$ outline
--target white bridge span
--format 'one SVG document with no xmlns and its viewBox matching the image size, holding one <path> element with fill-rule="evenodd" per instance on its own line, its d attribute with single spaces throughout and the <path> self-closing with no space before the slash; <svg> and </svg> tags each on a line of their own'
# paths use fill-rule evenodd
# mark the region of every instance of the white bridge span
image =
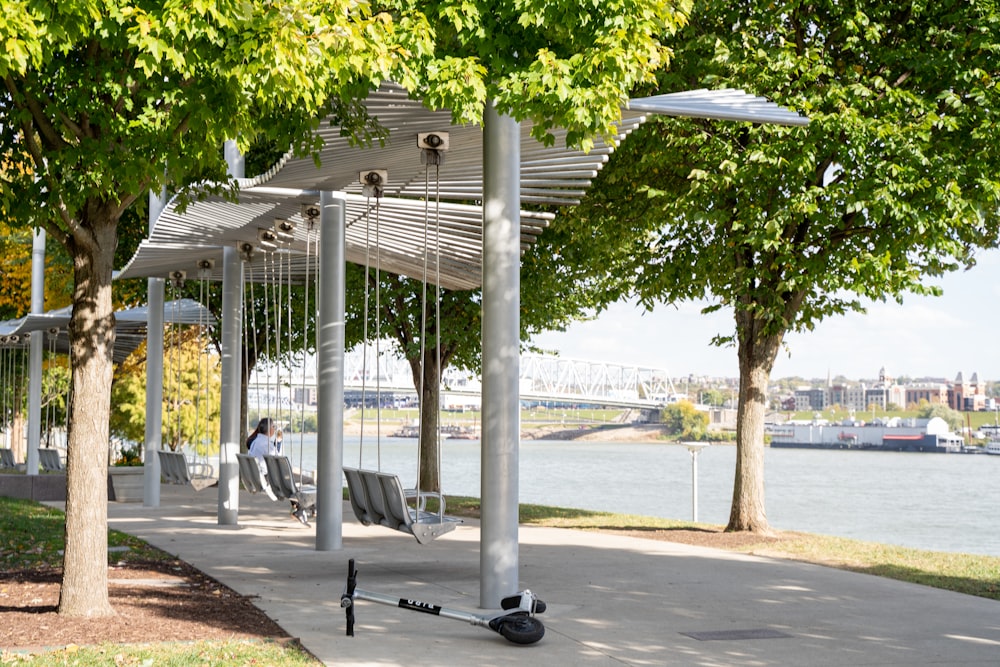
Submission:
<svg viewBox="0 0 1000 667">
<path fill-rule="evenodd" d="M 677 398 L 668 370 L 595 361 L 584 361 L 544 355 L 525 354 L 520 357 L 519 394 L 522 401 L 579 403 L 616 407 L 649 408 L 663 405 Z M 357 349 L 345 355 L 345 390 L 355 392 L 363 390 L 371 396 L 377 391 L 400 393 L 414 393 L 413 377 L 408 363 L 397 355 L 394 347 L 388 346 L 380 352 L 377 366 L 375 350 L 370 346 L 364 350 Z M 443 394 L 478 398 L 481 386 L 479 378 L 465 371 L 446 369 L 442 384 Z"/>
</svg>

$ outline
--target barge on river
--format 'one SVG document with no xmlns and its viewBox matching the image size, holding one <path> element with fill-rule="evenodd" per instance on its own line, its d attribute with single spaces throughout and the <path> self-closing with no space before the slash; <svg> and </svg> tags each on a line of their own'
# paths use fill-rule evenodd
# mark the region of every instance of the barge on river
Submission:
<svg viewBox="0 0 1000 667">
<path fill-rule="evenodd" d="M 824 420 L 768 425 L 767 431 L 770 437 L 770 446 L 776 448 L 838 449 L 938 453 L 962 453 L 965 448 L 962 436 L 952 433 L 943 419 L 936 417 L 929 419 L 906 419 L 894 418 L 881 422 L 867 423 L 849 420 L 838 423 L 830 423 Z"/>
</svg>

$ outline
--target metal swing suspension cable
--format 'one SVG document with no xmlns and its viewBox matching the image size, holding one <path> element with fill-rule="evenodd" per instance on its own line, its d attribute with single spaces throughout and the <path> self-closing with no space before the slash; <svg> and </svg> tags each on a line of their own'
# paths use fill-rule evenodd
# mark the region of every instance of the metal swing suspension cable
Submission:
<svg viewBox="0 0 1000 667">
<path fill-rule="evenodd" d="M 431 406 L 435 415 L 435 426 L 433 437 L 435 441 L 436 465 L 436 476 L 439 494 L 443 488 L 441 481 L 441 435 L 440 412 L 441 368 L 440 259 L 440 160 L 435 160 L 435 235 L 434 239 L 435 261 L 435 293 L 434 298 L 435 314 L 434 341 L 435 379 L 437 383 L 435 394 L 437 401 Z M 420 343 L 419 350 L 420 365 L 419 398 L 421 406 L 420 413 L 424 413 L 422 405 L 425 396 L 426 368 L 427 312 L 427 295 L 428 269 L 430 250 L 430 218 L 429 163 L 425 167 L 424 256 L 422 279 Z M 418 447 L 417 468 L 417 492 L 419 497 L 421 490 L 421 476 L 424 429 L 420 428 L 421 441 Z M 438 503 L 439 517 L 443 515 L 442 504 Z"/>
<path fill-rule="evenodd" d="M 285 289 L 283 271 L 284 267 L 281 256 L 275 248 L 271 254 L 273 284 L 272 289 L 272 296 L 275 327 L 274 336 L 275 354 L 273 366 L 274 378 L 273 391 L 268 393 L 270 397 L 273 393 L 275 403 L 272 415 L 277 418 L 276 426 L 282 423 L 283 412 L 281 398 L 281 358 L 283 327 L 284 323 L 283 312 Z"/>
<path fill-rule="evenodd" d="M 435 408 L 438 418 L 438 422 L 435 437 L 437 442 L 436 453 L 436 469 L 438 485 L 438 492 L 443 495 L 441 434 L 442 430 L 440 420 L 440 400 L 442 380 L 442 359 L 441 355 L 442 343 L 441 310 L 441 240 L 440 207 L 440 161 L 436 161 L 435 166 L 435 327 L 435 345 L 436 365 L 437 401 Z M 443 517 L 444 502 L 439 502 L 438 507 L 439 518 Z"/>
<path fill-rule="evenodd" d="M 279 240 L 286 243 L 286 250 L 277 255 L 278 267 L 278 294 L 279 302 L 285 307 L 276 311 L 279 322 L 276 344 L 278 348 L 277 382 L 276 393 L 278 403 L 277 408 L 278 414 L 284 417 L 283 423 L 287 426 L 292 425 L 294 417 L 293 412 L 293 386 L 291 380 L 291 368 L 281 358 L 281 332 L 284 331 L 285 345 L 285 355 L 290 355 L 293 348 L 294 323 L 293 312 L 292 274 L 291 253 L 287 250 L 288 239 L 278 236 Z M 280 371 L 283 365 L 287 373 L 286 381 L 287 394 L 283 403 Z M 300 477 L 303 462 L 300 457 L 299 461 Z M 280 450 L 279 454 L 285 454 L 285 450 Z M 282 321 L 283 313 L 287 319 Z"/>
<path fill-rule="evenodd" d="M 285 268 L 283 273 L 285 282 L 284 287 L 287 320 L 285 324 L 286 339 L 285 344 L 286 355 L 290 355 L 293 348 L 293 337 L 294 333 L 293 324 L 293 312 L 291 274 L 292 270 L 291 261 L 291 253 L 286 251 L 283 255 Z M 286 364 L 286 385 L 287 390 L 286 397 L 286 426 L 291 426 L 293 422 L 293 387 L 291 381 L 291 366 Z M 302 461 L 300 460 L 300 471 Z"/>
<path fill-rule="evenodd" d="M 253 264 L 249 255 L 245 259 L 247 271 L 246 281 L 249 285 L 249 291 L 244 293 L 244 338 L 247 354 L 243 355 L 243 373 L 249 386 L 250 376 L 249 342 L 253 340 L 253 351 L 255 355 L 254 363 L 256 367 L 256 359 L 260 356 L 257 348 L 256 329 L 256 313 Z M 259 414 L 259 380 L 255 379 L 254 386 L 257 408 Z M 252 430 L 250 424 L 245 424 L 247 434 Z M 247 419 L 249 419 L 249 404 L 248 409 Z"/>
<path fill-rule="evenodd" d="M 180 393 L 181 381 L 180 328 L 178 312 L 178 303 L 180 296 L 179 288 L 175 282 L 173 286 L 172 319 L 172 329 L 173 333 L 172 340 L 173 346 L 172 355 L 173 359 L 171 371 L 171 379 L 174 384 L 173 390 L 174 398 L 173 402 L 175 427 L 174 436 L 177 445 L 181 446 L 181 418 L 180 414 L 181 400 Z"/>
<path fill-rule="evenodd" d="M 264 252 L 264 279 L 262 284 L 264 308 L 264 344 L 263 348 L 264 354 L 268 354 L 271 349 L 271 293 L 273 289 L 269 289 L 273 274 L 269 264 L 271 253 Z M 271 373 L 270 362 L 265 372 L 265 415 L 271 418 L 272 414 L 271 405 Z M 262 356 L 258 353 L 258 362 Z"/>
<path fill-rule="evenodd" d="M 381 374 L 380 370 L 381 364 L 381 276 L 380 223 L 380 206 L 379 197 L 376 195 L 376 209 L 375 242 L 376 251 L 375 264 L 375 313 L 376 317 L 375 348 L 376 401 L 376 438 L 377 470 L 381 471 L 381 415 L 382 409 Z"/>
<path fill-rule="evenodd" d="M 360 428 L 358 458 L 358 468 L 363 469 L 364 436 L 366 423 L 365 415 L 367 396 L 367 349 L 369 316 L 368 318 L 370 292 L 369 279 L 371 253 L 370 232 L 370 197 L 366 200 L 365 219 L 365 251 L 363 305 L 362 322 L 363 326 L 362 339 L 361 383 Z"/>
<path fill-rule="evenodd" d="M 8 438 L 10 434 L 7 428 L 7 402 L 8 388 L 14 386 L 8 380 L 8 375 L 7 371 L 9 358 L 7 343 L 7 337 L 3 337 L 2 344 L 0 347 L 0 384 L 3 388 L 0 403 L 0 427 L 2 427 L 4 432 L 4 445 L 9 448 L 11 445 Z"/>
<path fill-rule="evenodd" d="M 13 434 L 8 424 L 10 420 L 9 416 L 11 412 L 12 398 L 9 401 L 9 397 L 13 392 L 14 384 L 11 380 L 12 356 L 12 348 L 8 346 L 9 341 L 9 337 L 4 337 L 4 344 L 2 348 L 2 357 L 0 357 L 2 374 L 3 394 L 2 419 L 6 446 L 12 448 L 13 446 L 12 438 Z"/>
<path fill-rule="evenodd" d="M 284 257 L 285 268 L 284 275 L 287 282 L 285 289 L 286 293 L 286 308 L 287 320 L 285 325 L 286 335 L 286 355 L 290 362 L 294 344 L 294 334 L 295 336 L 293 301 L 292 278 L 292 253 L 286 250 Z M 292 367 L 291 363 L 286 363 L 286 412 L 287 419 L 286 426 L 292 427 L 294 420 L 294 387 L 292 381 Z M 300 476 L 303 462 L 300 457 L 299 462 Z M 307 309 L 304 304 L 303 310 Z"/>
<path fill-rule="evenodd" d="M 44 424 L 45 438 L 47 447 L 51 447 L 51 436 L 54 425 L 55 410 L 54 402 L 51 391 L 48 391 L 49 396 L 46 402 L 45 409 Z M 58 329 L 52 329 L 47 330 L 48 344 L 48 363 L 50 370 L 54 361 L 56 348 L 55 348 Z M 49 372 L 49 377 L 52 378 L 53 373 Z"/>
<path fill-rule="evenodd" d="M 305 273 L 304 286 L 303 330 L 300 399 L 299 424 L 298 431 L 299 439 L 300 485 L 302 481 L 302 476 L 304 472 L 304 439 L 306 395 L 306 381 L 305 372 L 308 354 L 310 301 L 310 283 L 315 279 L 311 272 L 311 259 L 314 221 L 309 218 L 306 233 Z"/>
<path fill-rule="evenodd" d="M 199 444 L 207 445 L 206 439 L 209 432 L 208 398 L 207 375 L 208 358 L 205 351 L 204 336 L 207 325 L 207 319 L 204 306 L 208 297 L 207 278 L 208 270 L 203 267 L 200 271 L 199 293 L 198 330 L 197 346 L 198 362 L 198 373 L 197 378 L 199 390 L 195 402 L 195 430 L 196 452 Z M 200 430 L 203 395 L 205 404 L 205 425 L 204 432 Z"/>
<path fill-rule="evenodd" d="M 380 234 L 380 198 L 376 191 L 375 198 L 375 280 L 375 348 L 374 352 L 376 393 L 376 469 L 381 471 L 381 407 L 380 340 L 381 336 L 380 317 L 381 310 L 380 293 L 380 254 L 379 250 Z M 359 468 L 363 467 L 363 460 L 365 424 L 365 414 L 367 406 L 368 354 L 370 294 L 371 290 L 370 280 L 372 247 L 370 214 L 371 208 L 371 197 L 366 198 L 366 245 L 363 332 L 361 419 L 361 437 L 359 441 Z"/>
<path fill-rule="evenodd" d="M 54 419 L 53 412 L 53 402 L 50 396 L 45 403 L 43 431 L 44 429 L 46 446 L 50 446 L 52 425 Z M 48 364 L 51 367 L 55 352 L 55 344 L 54 337 L 50 329 L 47 333 L 49 343 L 47 352 Z M 43 393 L 44 391 L 44 374 L 43 376 Z M 53 374 L 49 373 L 50 379 Z"/>
</svg>

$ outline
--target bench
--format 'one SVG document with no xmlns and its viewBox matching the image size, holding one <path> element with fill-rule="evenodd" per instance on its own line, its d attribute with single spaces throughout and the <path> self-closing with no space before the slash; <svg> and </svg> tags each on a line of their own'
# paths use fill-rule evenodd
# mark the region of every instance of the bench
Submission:
<svg viewBox="0 0 1000 667">
<path fill-rule="evenodd" d="M 236 453 L 238 463 L 240 480 L 243 488 L 252 494 L 262 493 L 264 490 L 264 482 L 256 458 L 248 454 Z"/>
<path fill-rule="evenodd" d="M 62 461 L 58 449 L 52 448 L 39 448 L 38 451 L 40 464 L 43 471 L 50 472 L 60 472 L 65 471 L 65 466 Z"/>
<path fill-rule="evenodd" d="M 375 471 L 344 467 L 344 473 L 347 481 L 350 501 L 355 515 L 363 525 L 379 525 L 410 534 L 421 544 L 425 544 L 456 528 L 463 519 L 444 515 L 445 504 L 443 495 L 435 493 L 419 493 L 413 489 L 404 489 L 397 475 Z M 423 510 L 423 498 L 427 495 L 438 497 L 440 504 L 439 514 Z M 409 501 L 417 500 L 417 507 L 410 507 Z"/>
<path fill-rule="evenodd" d="M 273 491 L 279 499 L 288 499 L 292 504 L 294 513 L 299 520 L 303 522 L 304 512 L 314 517 L 316 513 L 316 487 L 312 485 L 298 485 L 294 478 L 290 462 L 287 456 L 279 455 L 266 455 L 264 458 L 266 463 L 268 480 Z"/>
<path fill-rule="evenodd" d="M 23 470 L 25 466 L 22 464 L 16 464 L 14 457 L 13 450 L 9 448 L 0 448 L 0 469 Z"/>
<path fill-rule="evenodd" d="M 161 471 L 161 476 L 166 483 L 178 485 L 190 485 L 198 491 L 217 484 L 212 466 L 206 463 L 188 463 L 183 452 L 166 450 L 157 450 Z"/>
</svg>

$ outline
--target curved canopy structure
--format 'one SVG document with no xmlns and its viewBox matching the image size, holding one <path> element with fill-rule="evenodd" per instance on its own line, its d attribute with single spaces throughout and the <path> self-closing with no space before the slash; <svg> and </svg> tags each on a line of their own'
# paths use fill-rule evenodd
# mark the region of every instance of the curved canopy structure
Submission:
<svg viewBox="0 0 1000 667">
<path fill-rule="evenodd" d="M 0 349 L 15 349 L 28 347 L 31 336 L 45 335 L 47 343 L 54 342 L 54 351 L 66 355 L 69 350 L 68 325 L 70 321 L 72 305 L 41 314 L 30 314 L 18 319 L 0 322 Z M 146 339 L 149 310 L 147 305 L 116 311 L 116 339 L 113 357 L 115 363 L 120 363 Z M 164 303 L 164 319 L 165 323 L 215 326 L 217 320 L 208 310 L 193 299 L 180 299 Z M 55 341 L 51 340 L 48 336 L 55 336 Z"/>
<path fill-rule="evenodd" d="M 430 111 L 398 85 L 384 84 L 366 100 L 367 111 L 387 131 L 383 140 L 374 146 L 359 146 L 341 135 L 340 128 L 327 122 L 316 133 L 323 142 L 318 161 L 286 155 L 267 173 L 237 182 L 239 193 L 235 202 L 214 195 L 188 205 L 182 214 L 175 198 L 160 215 L 152 232 L 119 277 L 167 277 L 176 270 L 221 281 L 222 248 L 236 243 L 255 265 L 251 250 L 266 246 L 277 224 L 291 229 L 272 246 L 289 255 L 288 280 L 302 280 L 310 270 L 305 255 L 311 232 L 303 207 L 317 204 L 321 190 L 347 192 L 347 261 L 363 264 L 367 261 L 393 273 L 421 278 L 427 252 L 430 266 L 440 268 L 440 285 L 453 289 L 470 289 L 481 285 L 483 168 L 482 129 L 476 125 L 452 125 L 449 110 Z M 553 219 L 552 207 L 579 203 L 615 147 L 598 139 L 590 152 L 566 148 L 564 134 L 556 132 L 554 143 L 547 147 L 532 137 L 530 122 L 521 123 L 520 195 L 523 208 L 520 215 L 522 251 Z M 655 114 L 805 126 L 809 120 L 764 99 L 735 90 L 700 90 L 631 100 L 623 112 L 616 141 L 622 141 L 651 115 Z M 418 142 L 429 133 L 444 141 L 443 164 L 428 166 Z M 380 197 L 367 196 L 360 174 L 373 171 L 384 177 L 379 185 Z M 436 229 L 433 235 L 424 234 L 428 222 Z"/>
</svg>

